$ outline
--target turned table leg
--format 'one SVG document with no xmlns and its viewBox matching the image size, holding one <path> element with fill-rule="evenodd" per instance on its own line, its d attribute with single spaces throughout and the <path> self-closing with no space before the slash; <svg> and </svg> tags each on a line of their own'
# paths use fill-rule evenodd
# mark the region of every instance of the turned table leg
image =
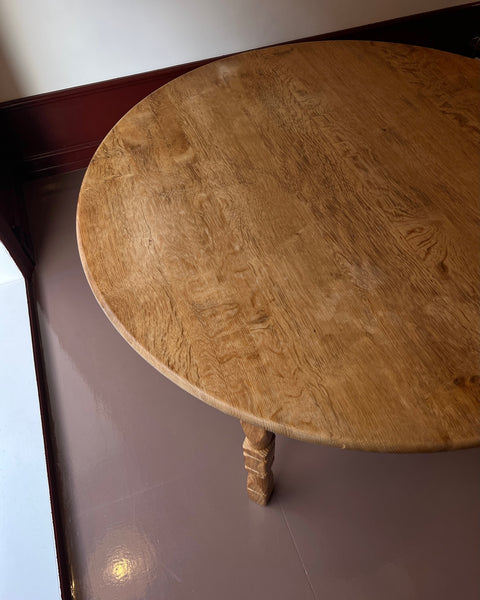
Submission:
<svg viewBox="0 0 480 600">
<path fill-rule="evenodd" d="M 273 489 L 274 483 L 273 474 L 271 468 L 274 458 L 275 436 L 274 434 L 262 428 L 241 421 L 242 427 L 246 436 L 243 445 L 243 451 L 245 463 L 245 468 L 248 472 L 247 479 L 247 492 L 250 499 L 263 506 L 267 504 Z"/>
</svg>

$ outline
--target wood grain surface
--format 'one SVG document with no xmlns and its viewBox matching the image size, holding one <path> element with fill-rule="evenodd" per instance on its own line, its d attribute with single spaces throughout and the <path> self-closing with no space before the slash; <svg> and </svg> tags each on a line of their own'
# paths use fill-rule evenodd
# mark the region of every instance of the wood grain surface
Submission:
<svg viewBox="0 0 480 600">
<path fill-rule="evenodd" d="M 220 410 L 268 430 L 302 440 L 375 451 L 429 451 L 473 446 L 480 443 L 479 366 L 479 99 L 479 62 L 440 51 L 394 44 L 366 42 L 320 42 L 284 46 L 245 53 L 199 68 L 164 86 L 139 103 L 113 128 L 92 159 L 81 188 L 77 216 L 77 233 L 82 264 L 97 300 L 120 333 L 147 361 L 187 391 Z"/>
<path fill-rule="evenodd" d="M 272 465 L 274 460 L 275 446 L 275 434 L 266 430 L 242 421 L 241 424 L 245 434 L 243 446 L 244 464 L 247 471 L 247 493 L 249 498 L 256 503 L 262 506 L 267 505 L 274 488 L 274 479 L 272 469 Z"/>
</svg>

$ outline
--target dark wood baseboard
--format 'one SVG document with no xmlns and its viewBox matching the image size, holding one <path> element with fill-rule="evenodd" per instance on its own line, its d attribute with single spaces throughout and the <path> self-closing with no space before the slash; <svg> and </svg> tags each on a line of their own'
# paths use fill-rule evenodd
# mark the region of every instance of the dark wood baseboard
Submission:
<svg viewBox="0 0 480 600">
<path fill-rule="evenodd" d="M 208 59 L 140 74 L 21 99 L 0 104 L 0 119 L 10 150 L 14 155 L 22 179 L 70 171 L 86 166 L 98 145 L 109 130 L 134 104 L 165 83 L 195 68 L 218 58 Z M 407 43 L 426 46 L 471 56 L 475 53 L 471 40 L 480 34 L 480 1 L 455 7 L 312 37 L 301 41 L 336 39 L 364 39 Z"/>
</svg>

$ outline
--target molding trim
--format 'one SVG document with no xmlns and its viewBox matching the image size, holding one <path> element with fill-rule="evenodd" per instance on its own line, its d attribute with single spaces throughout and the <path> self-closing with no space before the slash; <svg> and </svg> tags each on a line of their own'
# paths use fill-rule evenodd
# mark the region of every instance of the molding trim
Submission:
<svg viewBox="0 0 480 600">
<path fill-rule="evenodd" d="M 132 107 L 144 97 L 169 81 L 191 70 L 221 57 L 207 59 L 144 73 L 20 99 L 0 104 L 0 123 L 6 133 L 9 148 L 16 158 L 15 162 L 23 179 L 65 172 L 86 167 L 98 145 L 114 124 Z M 474 57 L 476 51 L 471 41 L 480 34 L 476 24 L 480 22 L 480 1 L 458 6 L 325 34 L 293 41 L 311 41 L 333 39 L 363 39 L 406 43 L 426 46 Z"/>
<path fill-rule="evenodd" d="M 144 97 L 169 81 L 193 69 L 217 59 L 212 58 L 140 74 L 19 99 L 0 104 L 0 122 L 6 134 L 11 151 L 16 155 L 16 161 L 22 179 L 65 172 L 86 167 L 93 154 L 101 141 L 117 121 L 131 108 Z"/>
</svg>

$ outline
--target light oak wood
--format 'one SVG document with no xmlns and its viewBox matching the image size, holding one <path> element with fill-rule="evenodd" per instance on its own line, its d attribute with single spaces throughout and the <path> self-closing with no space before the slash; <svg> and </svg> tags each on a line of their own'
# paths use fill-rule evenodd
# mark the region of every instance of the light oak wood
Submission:
<svg viewBox="0 0 480 600">
<path fill-rule="evenodd" d="M 431 451 L 474 446 L 480 443 L 479 392 L 479 80 L 479 61 L 423 48 L 371 42 L 324 42 L 283 46 L 242 54 L 203 67 L 171 82 L 142 101 L 119 122 L 101 144 L 86 173 L 78 204 L 77 227 L 80 255 L 90 285 L 104 311 L 125 339 L 152 365 L 190 393 L 217 408 L 263 429 L 307 441 L 373 451 Z"/>
<path fill-rule="evenodd" d="M 247 472 L 247 491 L 249 498 L 258 504 L 264 506 L 268 503 L 274 486 L 274 479 L 271 467 L 274 459 L 275 438 L 274 434 L 263 429 L 242 421 L 241 424 L 246 436 L 243 445 L 243 450 L 245 465 Z"/>
</svg>

